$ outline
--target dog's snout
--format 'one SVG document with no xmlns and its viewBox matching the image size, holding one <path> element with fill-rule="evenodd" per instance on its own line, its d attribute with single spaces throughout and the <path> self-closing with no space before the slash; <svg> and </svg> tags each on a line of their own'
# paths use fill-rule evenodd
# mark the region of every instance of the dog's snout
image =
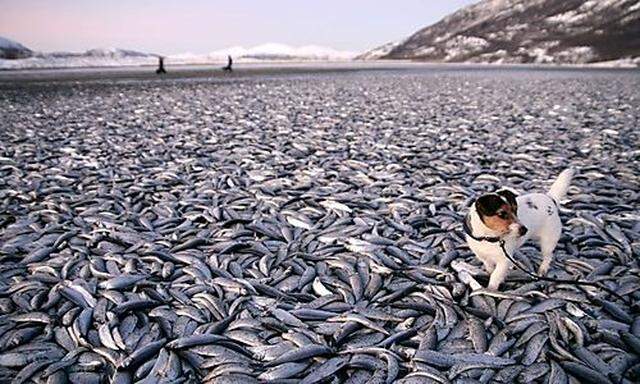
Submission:
<svg viewBox="0 0 640 384">
<path fill-rule="evenodd" d="M 528 231 L 528 229 L 524 226 L 521 225 L 519 229 L 519 234 L 520 236 L 524 236 Z"/>
</svg>

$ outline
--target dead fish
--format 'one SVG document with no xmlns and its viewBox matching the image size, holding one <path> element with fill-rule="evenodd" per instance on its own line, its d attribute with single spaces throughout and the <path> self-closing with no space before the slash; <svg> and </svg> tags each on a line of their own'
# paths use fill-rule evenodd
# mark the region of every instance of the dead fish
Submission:
<svg viewBox="0 0 640 384">
<path fill-rule="evenodd" d="M 511 382 L 634 381 L 639 374 L 640 337 L 638 259 L 640 226 L 636 206 L 640 182 L 628 160 L 639 154 L 634 141 L 634 78 L 622 72 L 583 76 L 580 70 L 566 72 L 473 70 L 415 69 L 408 71 L 358 69 L 356 77 L 347 72 L 266 78 L 261 74 L 230 82 L 193 79 L 160 83 L 132 78 L 124 82 L 39 80 L 38 86 L 11 80 L 0 89 L 0 381 L 115 383 L 195 382 L 244 383 L 267 381 L 288 382 Z M 459 227 L 476 196 L 505 186 L 524 191 L 545 188 L 546 179 L 569 164 L 579 170 L 560 212 L 564 226 L 549 277 L 594 281 L 596 286 L 534 281 L 514 270 L 499 292 L 486 290 L 487 274 L 466 245 Z M 532 271 L 539 262 L 540 251 L 525 244 L 515 256 Z M 574 105 L 588 105 L 588 115 Z"/>
<path fill-rule="evenodd" d="M 488 367 L 501 367 L 515 364 L 516 363 L 513 359 L 502 358 L 485 354 L 466 353 L 446 354 L 440 352 L 427 350 L 422 350 L 415 354 L 414 358 L 420 361 L 440 367 L 451 367 L 456 364 L 465 363 L 471 363 L 482 364 Z"/>
<path fill-rule="evenodd" d="M 307 345 L 309 346 L 304 346 L 298 349 L 292 350 L 267 363 L 266 366 L 270 367 L 290 362 L 295 362 L 308 359 L 313 357 L 326 355 L 332 353 L 332 349 L 326 346 L 322 345 Z"/>
<path fill-rule="evenodd" d="M 103 289 L 110 289 L 119 290 L 128 288 L 135 285 L 147 277 L 143 275 L 121 275 L 99 283 L 99 287 Z"/>
<path fill-rule="evenodd" d="M 310 364 L 306 363 L 288 362 L 290 363 L 284 363 L 274 367 L 268 369 L 257 377 L 260 380 L 270 381 L 275 380 L 279 380 L 291 378 L 306 370 L 309 365 Z"/>
<path fill-rule="evenodd" d="M 325 380 L 329 377 L 337 372 L 347 365 L 348 357 L 340 356 L 329 359 L 313 370 L 299 382 L 302 384 L 312 384 L 320 382 Z"/>
</svg>

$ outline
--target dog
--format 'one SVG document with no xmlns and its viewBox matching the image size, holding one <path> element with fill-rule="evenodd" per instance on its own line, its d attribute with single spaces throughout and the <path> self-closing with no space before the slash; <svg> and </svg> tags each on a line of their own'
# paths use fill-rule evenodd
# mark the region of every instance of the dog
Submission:
<svg viewBox="0 0 640 384">
<path fill-rule="evenodd" d="M 490 277 L 487 289 L 497 290 L 508 274 L 512 264 L 504 253 L 506 250 L 512 257 L 517 249 L 529 239 L 534 239 L 538 241 L 543 259 L 538 270 L 538 275 L 546 276 L 552 262 L 554 250 L 561 236 L 562 226 L 558 210 L 560 202 L 564 198 L 574 175 L 574 170 L 570 168 L 563 171 L 554 182 L 547 193 L 532 193 L 519 196 L 507 189 L 501 189 L 496 192 L 483 195 L 473 202 L 463 226 L 466 240 L 470 248 L 481 261 Z"/>
</svg>

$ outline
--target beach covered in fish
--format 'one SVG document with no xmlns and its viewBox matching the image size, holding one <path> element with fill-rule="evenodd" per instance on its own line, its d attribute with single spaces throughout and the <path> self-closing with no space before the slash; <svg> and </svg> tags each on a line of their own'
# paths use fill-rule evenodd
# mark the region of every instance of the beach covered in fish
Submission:
<svg viewBox="0 0 640 384">
<path fill-rule="evenodd" d="M 13 83 L 0 85 L 0 382 L 31 383 L 321 383 L 631 383 L 640 381 L 639 155 L 640 77 L 637 71 L 415 68 L 399 70 L 237 77 L 216 81 L 204 77 L 150 80 Z M 578 172 L 560 209 L 564 228 L 549 275 L 597 282 L 607 288 L 533 281 L 522 272 L 513 271 L 499 292 L 486 291 L 487 275 L 464 241 L 462 221 L 473 198 L 506 185 L 521 192 L 545 191 L 560 172 L 571 165 Z M 515 257 L 533 272 L 541 260 L 539 249 L 527 244 Z"/>
</svg>

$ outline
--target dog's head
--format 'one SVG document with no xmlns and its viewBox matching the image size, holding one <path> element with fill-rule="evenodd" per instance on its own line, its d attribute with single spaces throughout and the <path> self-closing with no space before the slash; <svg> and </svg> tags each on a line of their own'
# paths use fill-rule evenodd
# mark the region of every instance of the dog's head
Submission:
<svg viewBox="0 0 640 384">
<path fill-rule="evenodd" d="M 482 222 L 490 229 L 504 235 L 512 231 L 515 234 L 522 236 L 527 233 L 527 228 L 518 221 L 517 214 L 517 204 L 516 195 L 512 192 L 508 190 L 501 190 L 494 193 L 486 194 L 478 198 L 475 202 L 475 208 Z"/>
</svg>

